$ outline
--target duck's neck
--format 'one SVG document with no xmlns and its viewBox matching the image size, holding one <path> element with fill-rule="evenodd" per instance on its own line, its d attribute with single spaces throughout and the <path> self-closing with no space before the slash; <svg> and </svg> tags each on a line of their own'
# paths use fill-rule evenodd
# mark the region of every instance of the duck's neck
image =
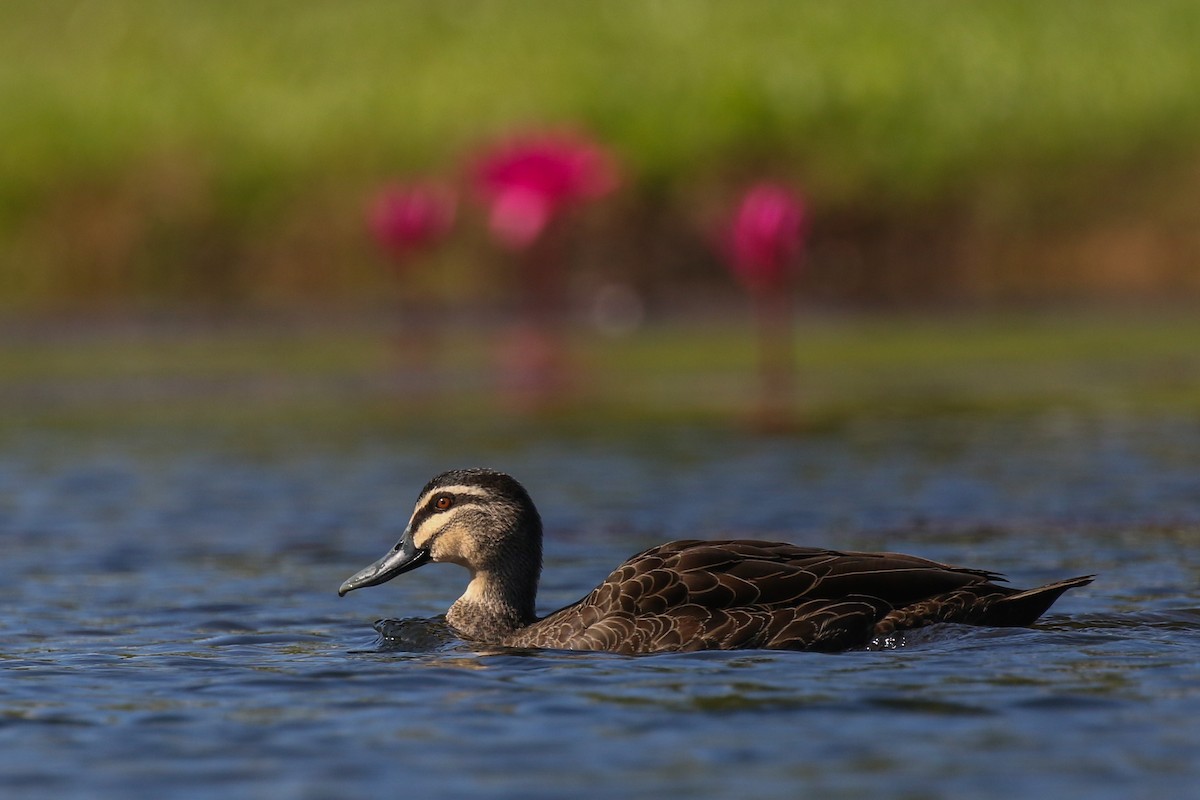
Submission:
<svg viewBox="0 0 1200 800">
<path fill-rule="evenodd" d="M 536 621 L 535 604 L 538 575 L 499 574 L 495 572 L 481 570 L 475 572 L 465 592 L 451 607 L 447 613 L 447 622 L 466 638 L 485 643 L 499 643 L 508 635 Z"/>
</svg>

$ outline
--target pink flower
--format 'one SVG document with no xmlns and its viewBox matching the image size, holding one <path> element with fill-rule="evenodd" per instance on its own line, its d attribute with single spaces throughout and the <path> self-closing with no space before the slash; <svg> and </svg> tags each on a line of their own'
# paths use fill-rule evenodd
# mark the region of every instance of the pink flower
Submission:
<svg viewBox="0 0 1200 800">
<path fill-rule="evenodd" d="M 807 222 L 805 208 L 800 198 L 786 187 L 776 184 L 763 182 L 753 186 L 744 196 L 727 233 L 727 245 L 731 268 L 737 278 L 751 288 L 772 288 L 780 285 L 799 252 L 806 233 Z"/>
<path fill-rule="evenodd" d="M 433 246 L 448 234 L 455 216 L 455 204 L 452 192 L 446 188 L 430 184 L 393 185 L 381 190 L 373 200 L 368 210 L 368 225 L 377 242 L 396 259 L 403 260 L 416 252 Z"/>
<path fill-rule="evenodd" d="M 512 139 L 498 145 L 481 157 L 474 171 L 474 180 L 477 190 L 490 207 L 489 228 L 500 243 L 513 249 L 523 249 L 537 240 L 551 220 L 565 208 L 575 203 L 600 197 L 617 187 L 617 177 L 613 159 L 600 146 L 578 135 L 560 133 L 531 135 Z"/>
</svg>

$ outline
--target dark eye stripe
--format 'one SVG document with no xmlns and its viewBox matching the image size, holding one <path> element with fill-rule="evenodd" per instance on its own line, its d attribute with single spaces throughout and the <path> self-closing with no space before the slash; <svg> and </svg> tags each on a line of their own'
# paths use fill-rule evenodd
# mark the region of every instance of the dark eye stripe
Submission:
<svg viewBox="0 0 1200 800">
<path fill-rule="evenodd" d="M 414 535 L 430 517 L 442 513 L 443 509 L 437 509 L 435 505 L 437 498 L 443 495 L 439 494 L 433 497 L 415 513 L 410 523 Z M 470 505 L 480 505 L 486 502 L 485 498 L 467 494 L 451 495 L 453 502 L 449 510 Z"/>
</svg>

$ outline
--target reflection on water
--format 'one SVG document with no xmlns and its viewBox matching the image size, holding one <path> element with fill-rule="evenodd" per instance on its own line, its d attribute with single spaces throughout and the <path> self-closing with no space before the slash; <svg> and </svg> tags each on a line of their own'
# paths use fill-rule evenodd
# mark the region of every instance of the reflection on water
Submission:
<svg viewBox="0 0 1200 800">
<path fill-rule="evenodd" d="M 1183 796 L 1200 778 L 1200 488 L 1200 423 L 1182 419 L 1079 421 L 1013 419 L 944 423 L 863 423 L 836 434 L 772 440 L 687 428 L 590 437 L 440 431 L 350 440 L 283 428 L 243 432 L 159 428 L 103 432 L 9 432 L 0 443 L 0 669 L 0 782 L 6 796 L 324 797 L 403 792 L 418 797 L 653 797 Z M 462 569 L 436 564 L 369 592 L 337 598 L 339 582 L 396 540 L 419 487 L 441 468 L 483 463 L 513 471 L 529 486 L 547 521 L 546 570 L 538 606 L 547 612 L 579 598 L 628 555 L 669 538 L 733 534 L 859 549 L 892 549 L 1007 572 L 1018 586 L 1096 571 L 1096 584 L 1065 596 L 1035 629 L 930 628 L 847 654 L 735 652 L 646 656 L 480 649 L 453 637 L 441 616 L 467 583 Z"/>
<path fill-rule="evenodd" d="M 442 615 L 434 618 L 379 619 L 373 625 L 379 636 L 378 649 L 382 651 L 413 652 L 432 652 L 445 649 L 459 642 Z"/>
</svg>

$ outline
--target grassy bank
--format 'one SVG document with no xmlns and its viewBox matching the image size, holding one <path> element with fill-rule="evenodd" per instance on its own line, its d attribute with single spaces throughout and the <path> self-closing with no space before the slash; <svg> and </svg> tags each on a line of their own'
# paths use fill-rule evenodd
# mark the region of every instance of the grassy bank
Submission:
<svg viewBox="0 0 1200 800">
<path fill-rule="evenodd" d="M 957 252 L 938 271 L 995 254 L 996 246 L 1130 210 L 1153 229 L 1165 214 L 1167 235 L 1188 223 L 1161 184 L 1176 185 L 1180 166 L 1194 165 L 1200 124 L 1200 6 L 1187 0 L 974 3 L 920 2 L 584 3 L 277 2 L 219 3 L 52 0 L 0 5 L 0 174 L 0 302 L 34 304 L 114 298 L 227 301 L 373 294 L 380 281 L 360 229 L 363 194 L 393 174 L 458 171 L 462 154 L 497 132 L 532 123 L 580 124 L 613 145 L 626 165 L 627 187 L 599 216 L 608 259 L 629 263 L 654 240 L 687 264 L 700 257 L 685 241 L 743 177 L 767 172 L 805 185 L 818 215 L 816 259 L 831 265 L 830 292 L 868 295 L 918 291 L 922 275 L 843 279 L 846 241 L 887 253 L 935 240 Z M 1001 265 L 941 285 L 1003 293 L 1008 283 L 1029 280 L 1011 252 Z M 457 260 L 471 264 L 487 256 L 469 240 Z M 637 263 L 642 273 L 679 266 Z M 1150 251 L 1177 254 L 1179 241 Z"/>
</svg>

